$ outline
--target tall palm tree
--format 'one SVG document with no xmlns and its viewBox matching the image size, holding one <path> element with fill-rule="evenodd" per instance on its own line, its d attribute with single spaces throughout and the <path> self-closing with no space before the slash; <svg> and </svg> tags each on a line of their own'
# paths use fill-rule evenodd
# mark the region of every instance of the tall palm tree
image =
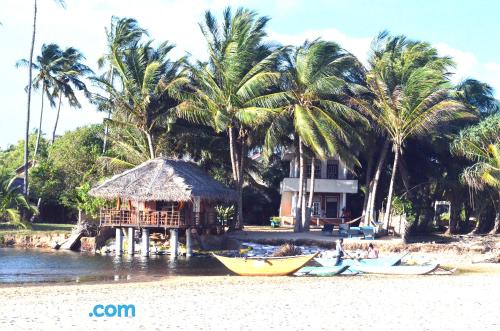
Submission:
<svg viewBox="0 0 500 331">
<path fill-rule="evenodd" d="M 182 87 L 188 83 L 188 79 L 183 69 L 185 57 L 172 62 L 168 57 L 170 51 L 175 47 L 167 42 L 159 44 L 158 48 L 152 48 L 151 41 L 144 44 L 136 44 L 129 49 L 121 56 L 114 59 L 113 68 L 122 83 L 122 87 L 115 87 L 109 78 L 103 77 L 94 79 L 110 96 L 97 96 L 98 103 L 108 105 L 105 107 L 113 108 L 117 116 L 107 121 L 109 125 L 124 128 L 134 128 L 140 131 L 146 139 L 150 159 L 155 158 L 155 136 L 168 127 L 174 121 Z"/>
<path fill-rule="evenodd" d="M 51 90 L 57 83 L 56 76 L 60 74 L 65 60 L 63 55 L 63 51 L 55 44 L 43 45 L 42 47 L 41 54 L 37 56 L 36 61 L 32 66 L 39 73 L 33 78 L 32 86 L 35 90 L 39 89 L 41 84 L 41 106 L 37 137 L 33 156 L 33 160 L 36 160 L 37 153 L 42 132 L 42 127 L 44 107 L 44 101 L 46 97 L 53 108 L 55 105 L 54 97 Z M 23 59 L 16 64 L 17 67 L 29 65 L 29 60 Z"/>
<path fill-rule="evenodd" d="M 229 140 L 229 149 L 233 179 L 238 193 L 238 204 L 236 228 L 243 228 L 243 212 L 242 191 L 245 171 L 247 164 L 249 141 L 252 136 L 254 127 L 263 122 L 272 110 L 268 107 L 257 104 L 257 100 L 270 92 L 272 86 L 277 85 L 279 78 L 279 74 L 277 70 L 277 60 L 284 50 L 280 48 L 274 50 L 264 43 L 263 39 L 266 35 L 265 28 L 269 19 L 265 17 L 257 17 L 256 12 L 246 9 L 238 9 L 234 15 L 228 7 L 224 12 L 222 25 L 220 25 L 209 10 L 206 14 L 204 23 L 199 25 L 207 43 L 209 59 L 208 63 L 199 63 L 191 68 L 194 81 L 193 92 L 190 96 L 190 100 L 179 109 L 180 115 L 192 121 L 204 123 L 211 126 L 218 132 L 227 132 Z"/>
<path fill-rule="evenodd" d="M 34 47 L 35 43 L 36 31 L 37 13 L 38 9 L 37 4 L 37 0 L 34 0 L 33 28 L 31 43 L 29 60 L 28 69 L 29 73 L 28 90 L 27 106 L 26 121 L 25 136 L 24 151 L 24 177 L 23 192 L 26 197 L 28 197 L 29 193 L 28 187 L 29 183 L 29 170 L 28 172 L 29 164 L 29 150 L 28 141 L 29 137 L 30 117 L 31 108 L 32 70 Z M 65 7 L 65 3 L 64 0 L 54 0 L 63 7 Z"/>
<path fill-rule="evenodd" d="M 296 217 L 295 231 L 301 231 L 301 222 L 304 230 L 308 231 L 310 216 L 306 208 L 306 180 L 304 174 L 306 149 L 310 151 L 314 158 L 324 159 L 328 156 L 338 155 L 349 165 L 359 164 L 351 149 L 353 141 L 361 145 L 360 140 L 353 127 L 354 122 L 362 120 L 362 116 L 347 105 L 347 94 L 350 89 L 356 86 L 355 71 L 361 67 L 356 58 L 344 50 L 336 43 L 327 41 L 315 40 L 296 48 L 288 58 L 282 81 L 282 91 L 271 94 L 257 101 L 262 104 L 277 108 L 266 136 L 265 147 L 267 151 L 272 151 L 284 136 L 295 135 L 295 143 L 299 159 L 299 188 Z M 310 196 L 314 195 L 314 188 L 311 184 Z"/>
<path fill-rule="evenodd" d="M 393 146 L 394 158 L 383 224 L 388 225 L 390 215 L 395 178 L 400 158 L 405 142 L 409 137 L 428 133 L 444 122 L 460 118 L 467 117 L 466 108 L 463 103 L 454 99 L 452 95 L 448 78 L 448 70 L 453 64 L 450 58 L 439 57 L 436 50 L 427 43 L 408 41 L 403 36 L 389 39 L 390 49 L 377 56 L 372 69 L 366 76 L 367 85 L 373 97 L 372 104 L 361 102 L 357 103 L 385 132 Z"/>
<path fill-rule="evenodd" d="M 110 81 L 112 86 L 114 83 L 114 78 L 115 74 L 113 64 L 117 58 L 119 58 L 126 49 L 132 47 L 137 44 L 143 35 L 148 35 L 146 30 L 142 29 L 134 18 L 118 18 L 114 16 L 111 19 L 110 28 L 105 29 L 107 40 L 107 52 L 98 59 L 98 66 L 101 70 L 106 64 L 108 68 L 106 79 Z M 106 151 L 107 140 L 109 128 L 106 123 L 103 144 L 103 153 L 107 152 Z M 112 109 L 111 108 L 107 110 L 108 114 L 108 121 L 111 117 L 111 113 Z"/>
<path fill-rule="evenodd" d="M 63 62 L 55 80 L 54 95 L 58 95 L 58 106 L 56 118 L 52 135 L 52 143 L 54 142 L 59 119 L 63 95 L 67 99 L 70 106 L 73 107 L 81 108 L 81 105 L 75 93 L 75 89 L 78 90 L 83 91 L 86 97 L 90 98 L 90 94 L 85 84 L 82 79 L 87 76 L 93 74 L 93 71 L 81 62 L 86 58 L 78 50 L 72 47 L 68 47 L 62 54 Z"/>
</svg>

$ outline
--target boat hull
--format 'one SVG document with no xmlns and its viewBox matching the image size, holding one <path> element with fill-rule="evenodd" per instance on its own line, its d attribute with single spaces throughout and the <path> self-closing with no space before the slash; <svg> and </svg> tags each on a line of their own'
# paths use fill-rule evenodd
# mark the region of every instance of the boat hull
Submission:
<svg viewBox="0 0 500 331">
<path fill-rule="evenodd" d="M 315 261 L 321 265 L 327 267 L 344 266 L 348 266 L 352 268 L 350 269 L 355 269 L 357 265 L 374 266 L 392 266 L 400 264 L 403 256 L 396 257 L 389 257 L 373 259 L 361 259 L 357 260 L 353 259 L 345 259 L 340 262 L 342 264 L 336 265 L 336 259 L 328 258 L 315 258 Z"/>
<path fill-rule="evenodd" d="M 323 267 L 307 266 L 298 270 L 295 274 L 295 275 L 300 276 L 311 276 L 328 277 L 338 275 L 346 271 L 349 267 L 349 266 L 327 267 Z"/>
<path fill-rule="evenodd" d="M 428 265 L 408 266 L 357 266 L 356 269 L 361 272 L 371 274 L 397 275 L 423 275 L 431 273 L 435 271 L 439 268 L 439 264 L 432 264 Z"/>
<path fill-rule="evenodd" d="M 253 258 L 226 257 L 213 254 L 216 258 L 230 270 L 238 275 L 247 276 L 283 276 L 291 274 L 300 269 L 317 255 L 318 253 L 314 254 L 289 257 L 263 257 Z"/>
</svg>

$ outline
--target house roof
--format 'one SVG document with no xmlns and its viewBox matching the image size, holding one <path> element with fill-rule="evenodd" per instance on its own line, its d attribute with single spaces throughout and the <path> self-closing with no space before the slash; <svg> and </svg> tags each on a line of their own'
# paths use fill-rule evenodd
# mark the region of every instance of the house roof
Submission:
<svg viewBox="0 0 500 331">
<path fill-rule="evenodd" d="M 183 161 L 164 158 L 157 158 L 145 162 L 134 168 L 112 177 L 90 191 L 90 195 L 107 199 L 113 199 L 118 197 L 126 200 L 145 201 L 187 201 L 196 196 L 204 199 L 228 201 L 234 201 L 236 196 L 234 190 L 227 188 L 215 180 L 196 165 L 190 162 Z"/>
</svg>

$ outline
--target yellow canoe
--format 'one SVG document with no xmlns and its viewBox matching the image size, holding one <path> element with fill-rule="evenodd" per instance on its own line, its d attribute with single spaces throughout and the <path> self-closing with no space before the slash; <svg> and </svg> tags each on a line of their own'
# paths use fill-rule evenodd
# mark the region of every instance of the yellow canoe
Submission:
<svg viewBox="0 0 500 331">
<path fill-rule="evenodd" d="M 282 276 L 291 274 L 300 269 L 319 253 L 314 254 L 286 257 L 251 257 L 247 258 L 241 257 L 226 257 L 213 254 L 216 258 L 230 270 L 237 274 L 245 276 Z"/>
</svg>

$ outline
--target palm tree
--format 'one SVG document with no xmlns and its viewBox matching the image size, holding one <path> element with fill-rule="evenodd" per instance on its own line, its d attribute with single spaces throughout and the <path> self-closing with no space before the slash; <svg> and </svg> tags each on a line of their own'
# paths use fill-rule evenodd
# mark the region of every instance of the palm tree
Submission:
<svg viewBox="0 0 500 331">
<path fill-rule="evenodd" d="M 194 81 L 193 92 L 190 96 L 189 102 L 183 104 L 178 111 L 182 116 L 189 120 L 210 125 L 218 132 L 227 132 L 229 143 L 229 149 L 233 179 L 238 193 L 238 204 L 236 228 L 243 228 L 243 211 L 242 192 L 245 170 L 247 166 L 248 149 L 255 126 L 262 123 L 273 110 L 268 107 L 258 105 L 258 100 L 270 92 L 271 87 L 277 85 L 279 77 L 277 70 L 277 60 L 284 50 L 280 48 L 272 50 L 262 39 L 267 35 L 264 30 L 269 19 L 265 17 L 257 17 L 256 12 L 246 9 L 238 9 L 234 15 L 228 7 L 224 12 L 224 21 L 220 26 L 210 11 L 206 12 L 204 24 L 199 24 L 207 43 L 209 59 L 208 63 L 199 63 L 191 68 Z"/>
<path fill-rule="evenodd" d="M 106 78 L 113 86 L 115 74 L 113 64 L 116 59 L 122 56 L 122 53 L 127 49 L 132 47 L 137 44 L 143 35 L 147 35 L 147 31 L 141 28 L 136 20 L 132 18 L 118 18 L 114 16 L 111 19 L 110 29 L 105 29 L 108 44 L 107 45 L 108 51 L 98 59 L 98 66 L 100 70 L 106 65 L 108 66 L 108 70 Z M 106 151 L 107 140 L 109 128 L 107 124 L 105 126 L 105 132 L 103 142 L 103 153 L 107 152 Z M 111 108 L 107 110 L 108 112 L 108 121 L 111 117 Z"/>
<path fill-rule="evenodd" d="M 22 220 L 20 211 L 23 210 L 29 211 L 33 213 L 37 212 L 36 208 L 30 205 L 23 194 L 20 186 L 15 185 L 14 181 L 16 178 L 11 176 L 10 174 L 4 171 L 0 171 L 0 222 L 7 222 L 13 225 L 25 228 L 29 227 L 29 223 L 27 223 Z"/>
<path fill-rule="evenodd" d="M 493 205 L 496 209 L 496 214 L 494 226 L 490 233 L 496 234 L 500 228 L 500 129 L 500 115 L 497 114 L 489 116 L 477 125 L 468 128 L 460 132 L 452 145 L 452 150 L 455 154 L 463 156 L 475 163 L 463 170 L 462 179 L 472 188 L 478 190 L 484 190 L 491 189 L 491 193 Z"/>
<path fill-rule="evenodd" d="M 355 132 L 353 125 L 356 121 L 362 120 L 360 114 L 348 106 L 346 95 L 349 89 L 356 85 L 356 80 L 352 74 L 360 67 L 356 58 L 341 48 L 337 43 L 318 40 L 312 42 L 307 42 L 296 49 L 288 59 L 283 76 L 283 90 L 262 98 L 258 102 L 274 107 L 279 107 L 271 118 L 272 122 L 267 133 L 265 147 L 267 151 L 272 151 L 284 136 L 294 135 L 296 148 L 299 159 L 299 188 L 296 217 L 295 231 L 301 231 L 301 222 L 305 231 L 309 229 L 310 216 L 306 208 L 306 180 L 304 174 L 306 149 L 313 157 L 314 161 L 316 156 L 321 159 L 338 154 L 348 165 L 358 164 L 357 160 L 353 155 L 351 147 L 353 141 L 361 145 L 359 138 Z M 314 188 L 311 182 L 310 198 L 314 193 Z"/>
<path fill-rule="evenodd" d="M 395 178 L 401 154 L 406 140 L 410 137 L 428 133 L 444 122 L 468 116 L 465 112 L 466 108 L 463 103 L 454 99 L 452 95 L 448 78 L 448 68 L 454 64 L 449 58 L 438 56 L 436 50 L 426 43 L 409 41 L 403 37 L 389 38 L 389 50 L 377 55 L 373 64 L 373 68 L 367 75 L 366 79 L 368 88 L 372 95 L 373 99 L 371 104 L 364 102 L 357 103 L 385 132 L 393 146 L 394 158 L 383 224 L 388 225 L 390 215 Z"/>
<path fill-rule="evenodd" d="M 46 97 L 49 101 L 50 105 L 54 108 L 55 104 L 54 97 L 50 90 L 57 84 L 56 76 L 59 75 L 65 61 L 62 50 L 55 44 L 44 45 L 42 47 L 41 55 L 37 56 L 36 61 L 32 66 L 39 73 L 33 78 L 32 86 L 35 90 L 39 89 L 41 83 L 41 106 L 37 137 L 34 151 L 33 160 L 34 162 L 36 158 L 42 132 L 42 127 L 44 107 L 44 101 Z M 23 59 L 16 64 L 17 67 L 29 65 L 29 60 Z"/>
<path fill-rule="evenodd" d="M 172 61 L 167 57 L 174 46 L 166 42 L 160 44 L 156 49 L 151 46 L 151 41 L 144 44 L 136 44 L 129 49 L 121 56 L 114 59 L 113 70 L 118 76 L 124 88 L 118 88 L 113 85 L 110 79 L 103 77 L 94 79 L 110 96 L 97 96 L 97 100 L 100 104 L 113 109 L 117 116 L 106 122 L 112 126 L 126 128 L 134 128 L 140 131 L 146 139 L 150 159 L 155 158 L 155 136 L 172 124 L 175 119 L 175 113 L 182 87 L 188 83 L 188 79 L 183 71 L 184 57 L 176 61 Z"/>
<path fill-rule="evenodd" d="M 58 108 L 52 136 L 52 143 L 54 142 L 59 119 L 63 95 L 68 101 L 70 106 L 73 107 L 81 108 L 81 105 L 75 93 L 75 89 L 83 91 L 86 97 L 90 98 L 90 95 L 85 84 L 81 79 L 93 73 L 94 72 L 87 66 L 80 62 L 86 58 L 74 47 L 68 47 L 62 54 L 63 61 L 55 80 L 54 95 L 58 95 Z"/>
<path fill-rule="evenodd" d="M 34 48 L 36 33 L 37 11 L 37 0 L 34 0 L 33 28 L 32 38 L 31 42 L 30 53 L 28 68 L 29 73 L 28 90 L 27 108 L 25 136 L 24 151 L 24 168 L 27 170 L 24 172 L 24 176 L 23 193 L 27 198 L 29 194 L 28 188 L 29 182 L 28 167 L 29 169 L 29 148 L 28 143 L 29 135 L 30 119 L 31 103 L 32 73 L 32 69 Z M 54 0 L 63 7 L 65 7 L 65 3 L 64 0 Z"/>
</svg>

